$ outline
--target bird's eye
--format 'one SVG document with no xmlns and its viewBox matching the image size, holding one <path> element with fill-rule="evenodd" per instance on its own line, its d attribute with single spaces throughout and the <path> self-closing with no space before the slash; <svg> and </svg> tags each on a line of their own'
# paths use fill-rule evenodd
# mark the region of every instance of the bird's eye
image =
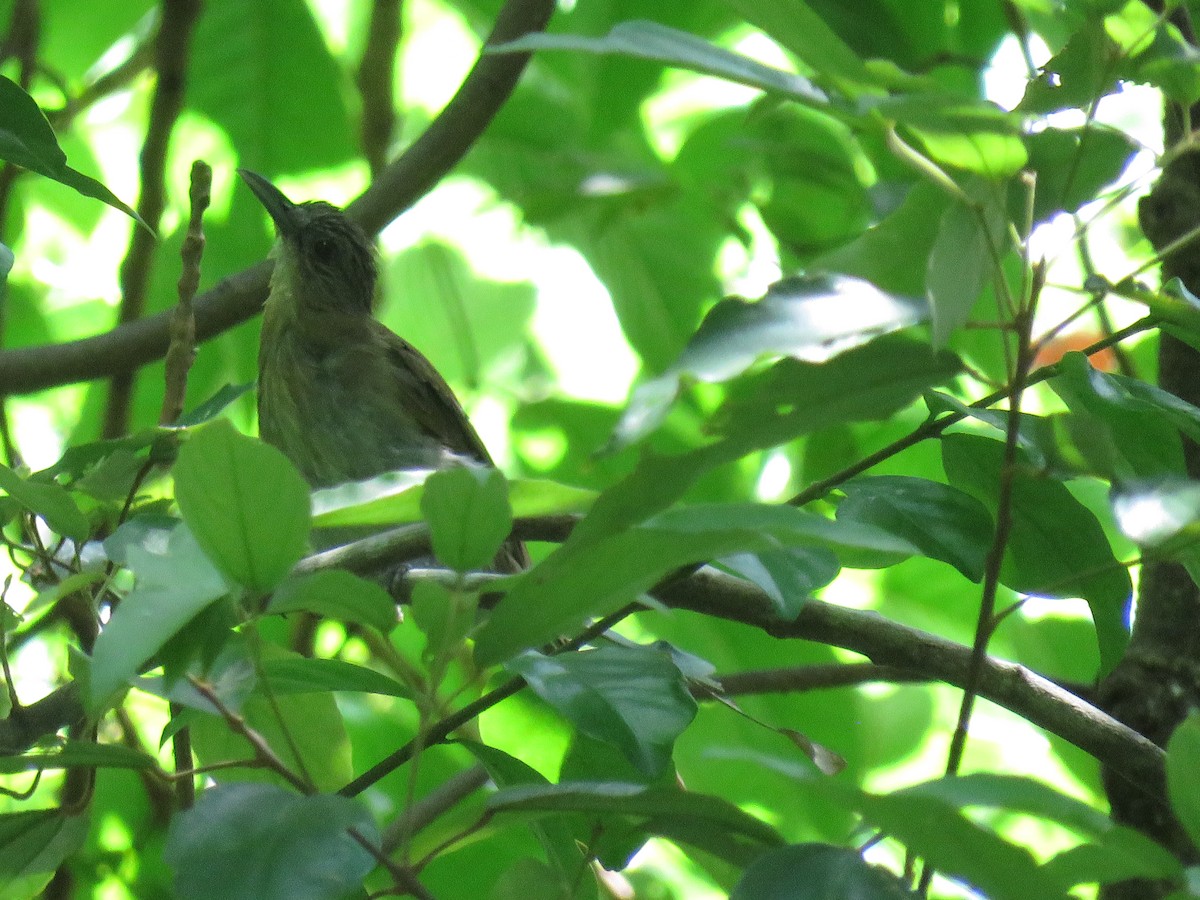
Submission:
<svg viewBox="0 0 1200 900">
<path fill-rule="evenodd" d="M 328 238 L 319 238 L 312 244 L 312 254 L 315 259 L 320 262 L 325 263 L 331 262 L 335 254 L 336 249 L 334 241 Z"/>
</svg>

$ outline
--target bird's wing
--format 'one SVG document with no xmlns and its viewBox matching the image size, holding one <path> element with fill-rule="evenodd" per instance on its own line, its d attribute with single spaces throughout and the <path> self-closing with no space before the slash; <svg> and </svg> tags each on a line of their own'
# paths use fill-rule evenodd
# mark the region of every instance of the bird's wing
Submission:
<svg viewBox="0 0 1200 900">
<path fill-rule="evenodd" d="M 388 357 L 392 361 L 398 390 L 406 409 L 420 427 L 454 452 L 471 457 L 488 465 L 493 465 L 490 455 L 469 420 L 453 392 L 431 363 L 414 347 L 381 324 L 373 323 L 378 326 L 375 336 L 385 342 Z"/>
</svg>

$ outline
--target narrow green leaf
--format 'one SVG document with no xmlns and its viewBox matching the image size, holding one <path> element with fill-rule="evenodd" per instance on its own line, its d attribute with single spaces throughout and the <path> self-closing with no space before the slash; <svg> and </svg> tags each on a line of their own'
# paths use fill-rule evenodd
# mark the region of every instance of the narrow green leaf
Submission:
<svg viewBox="0 0 1200 900">
<path fill-rule="evenodd" d="M 741 553 L 722 557 L 720 564 L 761 588 L 775 604 L 781 618 L 794 618 L 814 591 L 830 583 L 842 569 L 837 557 L 832 551 L 822 547 L 794 547 L 756 553 Z"/>
<path fill-rule="evenodd" d="M 536 693 L 562 714 L 582 733 L 618 747 L 628 760 L 650 779 L 660 776 L 669 769 L 674 741 L 693 720 L 697 708 L 683 677 L 668 654 L 650 647 L 611 647 L 550 657 L 532 651 L 508 662 L 507 669 L 524 677 Z"/>
<path fill-rule="evenodd" d="M 826 95 L 801 76 L 768 66 L 710 43 L 694 35 L 651 21 L 634 20 L 615 24 L 606 36 L 599 38 L 575 35 L 535 33 L 501 44 L 488 46 L 487 53 L 520 53 L 547 50 L 567 50 L 601 54 L 618 54 L 655 61 L 783 95 L 807 104 L 824 105 L 827 101 Z"/>
<path fill-rule="evenodd" d="M 127 563 L 137 577 L 134 589 L 122 600 L 96 641 L 92 657 L 89 706 L 96 711 L 178 632 L 203 609 L 229 591 L 226 583 L 201 549 L 185 524 L 180 523 L 163 542 L 161 532 L 148 532 L 144 543 L 127 546 Z"/>
<path fill-rule="evenodd" d="M 172 821 L 163 856 L 174 871 L 175 894 L 182 900 L 215 900 L 233 897 L 286 897 L 292 900 L 338 900 L 361 888 L 362 879 L 376 866 L 375 860 L 346 830 L 352 828 L 362 837 L 377 845 L 376 827 L 368 811 L 351 799 L 326 795 L 300 796 L 269 784 L 222 785 L 203 791 L 194 807 L 181 813 Z"/>
<path fill-rule="evenodd" d="M 176 498 L 184 518 L 211 559 L 229 578 L 254 592 L 267 592 L 274 588 L 305 553 L 309 522 L 309 489 L 301 476 L 278 449 L 239 433 L 229 421 L 221 419 L 198 429 L 182 448 L 174 468 Z"/>
<path fill-rule="evenodd" d="M 421 511 L 430 526 L 432 544 L 436 557 L 445 565 L 461 572 L 489 568 L 501 545 L 512 529 L 512 512 L 508 502 L 507 483 L 502 473 L 493 468 L 455 467 L 434 473 L 426 481 L 421 500 Z"/>
<path fill-rule="evenodd" d="M 157 767 L 157 761 L 146 753 L 124 746 L 86 741 L 69 741 L 50 751 L 35 752 L 10 756 L 0 756 L 0 772 L 9 774 L 26 771 L 67 769 L 76 767 L 95 768 L 149 769 Z"/>
</svg>

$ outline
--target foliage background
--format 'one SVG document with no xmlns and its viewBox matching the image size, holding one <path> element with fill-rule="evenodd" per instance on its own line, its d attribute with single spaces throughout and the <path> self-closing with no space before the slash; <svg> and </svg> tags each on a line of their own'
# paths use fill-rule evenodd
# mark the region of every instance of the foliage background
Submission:
<svg viewBox="0 0 1200 900">
<path fill-rule="evenodd" d="M 251 315 L 272 237 L 261 209 L 233 173 L 241 165 L 273 178 L 291 197 L 347 203 L 374 182 L 375 192 L 352 207 L 379 236 L 384 265 L 378 316 L 428 355 L 453 385 L 508 475 L 600 492 L 617 504 L 622 484 L 677 493 L 682 523 L 699 504 L 772 504 L 801 495 L 812 512 L 854 520 L 846 467 L 912 435 L 938 408 L 919 396 L 936 385 L 961 404 L 1000 390 L 998 412 L 881 458 L 871 475 L 903 475 L 962 489 L 889 522 L 862 493 L 857 518 L 906 541 L 942 537 L 944 545 L 889 555 L 869 547 L 827 587 L 814 559 L 765 554 L 790 540 L 754 518 L 758 539 L 722 537 L 733 508 L 703 507 L 688 526 L 707 535 L 737 573 L 769 560 L 781 599 L 771 615 L 731 605 L 638 614 L 621 631 L 639 643 L 662 639 L 711 663 L 752 719 L 705 702 L 673 748 L 674 767 L 690 791 L 714 795 L 762 819 L 787 842 L 863 846 L 872 826 L 892 835 L 867 855 L 901 873 L 906 846 L 959 877 L 935 882 L 935 895 L 1023 896 L 1071 848 L 1130 846 L 1126 868 L 1078 865 L 1075 897 L 1119 876 L 1179 873 L 1123 831 L 1080 822 L 1074 806 L 1020 801 L 1015 786 L 979 829 L 1008 843 L 939 847 L 937 833 L 909 832 L 917 805 L 890 817 L 857 794 L 812 786 L 806 740 L 845 759 L 836 783 L 886 793 L 942 774 L 958 711 L 964 682 L 964 659 L 910 631 L 872 632 L 864 619 L 831 619 L 830 631 L 786 629 L 812 590 L 833 608 L 878 610 L 889 621 L 969 647 L 977 639 L 980 595 L 1002 473 L 1003 396 L 1040 366 L 1141 323 L 1093 365 L 1153 383 L 1161 322 L 1186 337 L 1197 328 L 1189 301 L 1122 278 L 1154 279 L 1155 251 L 1136 229 L 1136 198 L 1157 174 L 1159 94 L 1184 108 L 1200 94 L 1188 32 L 1140 2 L 691 2 L 560 2 L 549 33 L 600 38 L 618 23 L 648 19 L 673 29 L 665 53 L 689 65 L 569 48 L 538 52 L 484 134 L 450 134 L 442 149 L 453 172 L 427 193 L 441 162 L 390 179 L 388 161 L 420 138 L 458 88 L 501 10 L 500 2 L 234 0 L 86 5 L 75 0 L 9 0 L 6 69 L 45 109 L 72 166 L 97 178 L 154 224 L 161 240 L 139 247 L 129 218 L 60 184 L 7 167 L 0 183 L 4 241 L 16 254 L 3 305 L 3 347 L 34 350 L 0 357 L 7 464 L 23 475 L 47 468 L 66 450 L 154 426 L 163 402 L 164 365 L 152 361 L 128 384 L 73 378 L 47 348 L 174 307 L 192 161 L 203 157 L 215 172 L 200 285 L 226 312 L 200 314 L 202 342 L 187 382 L 187 409 L 254 377 L 258 322 Z M 1141 553 L 1109 492 L 1186 477 L 1180 431 L 1194 436 L 1200 416 L 1147 394 L 1138 406 L 1074 356 L 1052 385 L 1023 394 L 1030 419 L 1010 554 L 994 600 L 1000 610 L 1037 591 L 991 635 L 987 650 L 1075 689 L 1087 699 L 1124 650 L 1129 582 Z M 934 298 L 932 323 L 905 332 L 958 354 L 964 369 L 951 380 L 904 370 L 908 345 L 880 337 L 803 377 L 777 356 L 813 354 L 813 335 L 784 329 L 758 339 L 740 366 L 722 354 L 742 333 L 717 331 L 716 377 L 682 354 L 708 312 L 727 293 L 759 298 L 781 277 L 803 271 L 861 277 L 892 297 Z M 9 872 L 11 893 L 55 875 L 54 895 L 151 897 L 184 891 L 162 857 L 174 801 L 146 771 L 100 767 L 87 825 L 43 861 Z M 1106 802 L 1095 750 L 1086 754 L 1019 699 L 977 708 L 963 770 L 1030 775 L 1098 809 Z M 436 897 L 562 896 L 536 832 L 519 817 L 496 820 L 429 862 L 420 879 Z M 477 737 L 554 779 L 636 778 L 593 733 L 525 692 L 482 714 Z M 309 709 L 311 735 L 344 726 L 347 740 L 323 751 L 359 775 L 440 713 L 375 694 L 324 691 Z M 11 640 L 15 695 L 34 700 L 68 678 L 70 647 L 88 644 L 49 596 L 54 578 L 13 581 L 4 600 L 27 617 Z M 623 877 L 639 897 L 722 897 L 754 856 L 656 839 Z M 418 775 L 390 774 L 364 796 L 384 828 L 407 803 L 469 767 L 467 749 L 440 745 L 423 751 Z M 171 764 L 159 738 L 169 715 L 165 701 L 137 691 L 101 725 L 102 742 L 130 744 Z M 832 102 L 776 91 L 730 83 L 730 57 L 707 58 L 679 32 L 812 80 Z M 772 438 L 772 375 L 830 391 L 808 421 Z M 379 646 L 330 621 L 317 630 L 311 649 L 398 674 Z M 622 414 L 635 379 L 673 391 L 682 371 L 681 392 L 657 427 L 632 432 Z M 831 332 L 861 330 L 862 307 L 818 284 L 784 299 L 817 304 Z M 422 647 L 430 625 L 414 615 L 390 636 L 398 656 L 436 682 Z M 72 796 L 70 778 L 48 772 L 31 800 L 9 800 L 12 813 Z M 478 819 L 479 795 L 457 805 L 415 856 Z M 84 509 L 101 537 L 126 493 L 96 494 Z M 519 512 L 577 510 L 543 485 Z M 1006 875 L 987 871 L 986 857 L 1011 842 L 1023 862 Z M 728 457 L 700 458 L 731 421 L 743 430 Z M 147 484 L 136 509 L 162 514 L 170 481 Z M 483 691 L 488 674 L 447 664 L 469 698 Z M 243 432 L 255 429 L 252 392 L 225 411 Z M 595 562 L 619 578 L 635 564 L 612 550 Z M 661 511 L 644 496 L 627 513 L 632 526 Z M 289 642 L 277 616 L 260 620 L 266 642 Z M 103 471 L 119 487 L 137 468 L 121 460 Z M 118 375 L 131 360 L 117 352 L 95 370 Z M 595 815 L 583 800 L 568 797 L 552 810 Z M 1045 255 L 1044 291 L 1031 293 L 1033 262 Z M 950 807 L 989 806 L 967 786 Z M 9 505 L 8 541 L 21 542 L 17 506 Z M 690 461 L 655 468 L 647 449 Z M 661 411 L 643 392 L 632 403 L 640 415 Z M 996 300 L 999 271 L 1018 303 Z M 961 514 L 939 532 L 925 516 Z M 717 817 L 704 827 L 737 831 L 734 819 Z"/>
</svg>

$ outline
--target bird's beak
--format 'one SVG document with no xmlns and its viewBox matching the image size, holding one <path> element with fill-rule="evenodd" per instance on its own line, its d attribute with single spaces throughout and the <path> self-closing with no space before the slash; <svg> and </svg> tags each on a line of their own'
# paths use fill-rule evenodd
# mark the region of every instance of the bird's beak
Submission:
<svg viewBox="0 0 1200 900">
<path fill-rule="evenodd" d="M 267 179 L 255 172 L 244 168 L 239 168 L 237 171 L 272 218 L 280 237 L 287 238 L 294 236 L 299 231 L 300 219 L 298 213 L 299 207 L 289 199 Z"/>
</svg>

